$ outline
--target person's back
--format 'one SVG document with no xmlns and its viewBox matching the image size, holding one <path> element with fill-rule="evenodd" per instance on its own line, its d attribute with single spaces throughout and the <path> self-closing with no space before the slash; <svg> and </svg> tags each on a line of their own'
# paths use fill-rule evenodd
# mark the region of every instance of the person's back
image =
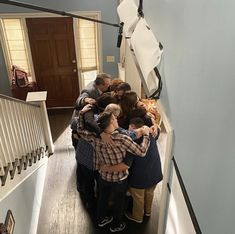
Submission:
<svg viewBox="0 0 235 234">
<path fill-rule="evenodd" d="M 82 105 L 89 103 L 90 104 L 94 104 L 96 99 L 104 92 L 108 90 L 111 81 L 111 77 L 110 75 L 105 73 L 100 73 L 102 74 L 98 74 L 95 80 L 95 81 L 90 82 L 81 92 L 81 93 L 76 102 L 75 107 L 76 108 L 77 108 Z"/>
<path fill-rule="evenodd" d="M 151 216 L 151 210 L 155 187 L 161 181 L 163 177 L 161 167 L 161 163 L 158 149 L 156 141 L 158 138 L 160 133 L 160 129 L 158 127 L 158 132 L 156 137 L 150 136 L 150 144 L 145 157 L 141 158 L 136 155 L 128 153 L 123 161 L 127 165 L 129 166 L 129 176 L 128 178 L 129 190 L 133 199 L 133 208 L 131 213 L 126 213 L 127 218 L 138 223 L 142 223 L 144 214 L 147 216 Z M 144 121 L 140 118 L 135 118 L 131 120 L 130 129 L 134 129 L 142 126 Z M 141 139 L 137 139 L 138 143 L 141 143 Z"/>
<path fill-rule="evenodd" d="M 95 96 L 96 92 L 96 90 L 97 90 L 95 85 L 95 81 L 90 81 L 92 82 L 89 82 L 81 92 L 82 95 L 83 93 L 87 92 L 91 95 L 88 97 L 96 99 L 97 98 L 96 95 Z M 97 93 L 98 94 L 97 96 L 99 96 L 99 93 Z"/>
<path fill-rule="evenodd" d="M 162 177 L 161 163 L 158 149 L 157 144 L 157 140 L 160 134 L 160 130 L 158 127 L 156 136 L 154 138 L 151 134 L 150 137 L 150 144 L 145 156 L 141 158 L 128 152 L 127 153 L 126 157 L 124 160 L 125 163 L 130 166 L 129 171 L 129 183 L 130 187 L 138 188 L 140 189 L 144 189 L 152 186 L 155 185 L 162 180 L 163 175 Z M 137 117 L 130 120 L 129 130 L 134 130 L 143 126 L 145 124 L 144 123 L 143 119 Z M 134 141 L 139 144 L 142 142 L 142 138 L 138 139 Z"/>
<path fill-rule="evenodd" d="M 162 180 L 163 176 L 162 175 L 161 163 L 158 148 L 156 142 L 156 138 L 151 136 L 150 137 L 150 144 L 147 152 L 145 156 L 146 157 L 135 157 L 137 156 L 130 153 L 128 151 L 126 157 L 123 162 L 131 161 L 130 160 L 132 161 L 131 167 L 129 169 L 129 176 L 128 178 L 129 182 L 129 186 L 136 188 L 142 189 L 150 187 L 158 183 Z M 134 142 L 141 143 L 142 139 L 138 139 Z"/>
</svg>

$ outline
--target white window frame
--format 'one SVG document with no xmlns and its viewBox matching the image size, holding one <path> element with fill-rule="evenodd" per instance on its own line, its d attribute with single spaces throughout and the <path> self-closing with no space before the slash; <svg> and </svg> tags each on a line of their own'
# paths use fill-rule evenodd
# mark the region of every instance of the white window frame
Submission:
<svg viewBox="0 0 235 234">
<path fill-rule="evenodd" d="M 75 36 L 79 34 L 78 26 L 78 22 L 77 19 L 74 18 L 74 30 L 75 46 L 77 59 L 77 66 L 79 70 L 80 82 L 80 92 L 85 86 L 84 80 L 82 76 L 82 72 L 80 70 L 81 65 L 79 57 L 80 53 L 79 42 L 78 38 Z M 102 56 L 103 58 L 102 51 L 102 35 L 101 24 L 99 23 L 97 23 L 97 44 L 98 62 L 99 60 L 98 67 L 98 73 L 102 71 L 103 69 L 103 63 Z M 76 14 L 90 18 L 88 17 L 90 16 L 96 16 L 98 20 L 101 20 L 101 13 L 99 12 L 84 12 L 84 10 L 82 15 L 81 12 L 77 12 L 73 13 Z"/>
<path fill-rule="evenodd" d="M 11 84 L 11 61 L 8 49 L 7 42 L 5 39 L 6 37 L 5 32 L 3 29 L 4 25 L 3 24 L 2 19 L 20 19 L 22 24 L 22 26 L 25 42 L 26 48 L 26 52 L 29 62 L 30 69 L 32 80 L 32 81 L 36 81 L 32 58 L 29 42 L 28 37 L 27 29 L 25 21 L 25 17 L 24 17 L 17 15 L 11 15 L 13 16 L 5 15 L 3 17 L 1 13 L 0 18 L 1 19 L 0 22 L 1 25 L 0 30 L 0 38 L 4 56 L 6 66 L 9 80 L 10 84 Z"/>
<path fill-rule="evenodd" d="M 11 83 L 11 68 L 9 55 L 4 35 L 3 24 L 1 19 L 7 19 L 14 18 L 21 19 L 24 32 L 26 47 L 26 48 L 28 55 L 32 78 L 33 81 L 36 81 L 36 78 L 34 70 L 31 50 L 29 42 L 28 32 L 26 24 L 26 18 L 34 18 L 57 17 L 65 17 L 63 16 L 54 14 L 46 13 L 13 13 L 11 14 L 0 14 L 0 21 L 1 25 L 0 30 L 0 39 L 3 51 L 6 66 L 9 80 L 9 83 Z M 75 26 L 79 25 L 77 23 L 78 18 L 73 18 L 74 35 L 75 47 L 76 58 L 78 71 L 78 77 L 80 92 L 84 87 L 84 82 L 81 75 L 80 66 L 81 66 L 79 56 L 79 42 L 77 39 L 78 28 Z M 97 50 L 99 63 L 98 66 L 98 72 L 101 72 L 103 70 L 102 49 L 102 36 L 101 38 L 102 32 L 102 27 L 100 23 L 97 23 L 97 39 L 98 41 L 97 46 L 98 46 Z M 75 12 L 70 12 L 70 13 L 86 17 L 92 16 L 96 16 L 99 21 L 101 18 L 101 12 L 99 11 L 73 11 Z"/>
</svg>

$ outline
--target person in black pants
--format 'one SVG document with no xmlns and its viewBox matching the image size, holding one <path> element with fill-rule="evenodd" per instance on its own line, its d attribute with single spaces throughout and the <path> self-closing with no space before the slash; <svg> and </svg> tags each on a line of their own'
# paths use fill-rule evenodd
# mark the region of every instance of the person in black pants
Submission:
<svg viewBox="0 0 235 234">
<path fill-rule="evenodd" d="M 101 132 L 103 132 L 110 135 L 111 138 L 114 143 L 113 145 L 108 145 L 103 142 L 101 138 L 97 138 L 95 134 L 88 131 L 84 129 L 84 114 L 91 109 L 91 105 L 87 105 L 79 112 L 78 134 L 91 143 L 95 150 L 99 165 L 106 164 L 112 164 L 110 165 L 121 163 L 127 151 L 138 155 L 143 157 L 147 151 L 149 144 L 149 127 L 143 127 L 142 131 L 143 139 L 142 143 L 139 145 L 134 142 L 130 137 L 119 133 L 117 130 L 119 126 L 118 125 L 116 117 L 111 113 L 106 111 L 99 115 L 97 122 L 100 128 Z M 122 221 L 124 204 L 126 188 L 127 188 L 127 178 L 128 174 L 127 170 L 122 172 L 114 173 L 105 173 L 101 172 L 101 178 L 99 181 L 100 188 L 100 192 L 98 202 L 98 208 L 97 212 L 98 224 L 99 227 L 103 227 L 109 223 L 111 223 L 110 231 L 113 232 L 122 231 L 125 227 L 125 223 Z M 109 217 L 107 215 L 107 209 L 109 198 L 112 190 L 114 195 L 113 216 Z"/>
</svg>

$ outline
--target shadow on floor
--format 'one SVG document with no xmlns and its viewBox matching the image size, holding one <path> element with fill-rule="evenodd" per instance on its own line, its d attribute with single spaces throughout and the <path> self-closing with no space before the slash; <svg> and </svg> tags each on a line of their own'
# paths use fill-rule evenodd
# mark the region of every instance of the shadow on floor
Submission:
<svg viewBox="0 0 235 234">
<path fill-rule="evenodd" d="M 53 142 L 55 142 L 62 133 L 63 133 L 70 123 L 73 112 L 73 108 L 69 109 L 49 109 L 47 110 L 51 129 Z"/>
</svg>

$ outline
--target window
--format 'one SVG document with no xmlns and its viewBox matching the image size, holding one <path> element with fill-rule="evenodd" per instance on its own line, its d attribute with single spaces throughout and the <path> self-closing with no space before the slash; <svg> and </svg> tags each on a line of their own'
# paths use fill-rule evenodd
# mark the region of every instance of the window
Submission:
<svg viewBox="0 0 235 234">
<path fill-rule="evenodd" d="M 35 80 L 33 64 L 27 33 L 25 21 L 26 16 L 19 16 L 15 15 L 9 16 L 2 16 L 0 19 L 0 37 L 2 40 L 5 58 L 9 74 L 9 79 L 11 76 L 10 71 L 13 64 L 24 69 L 28 73 L 29 81 Z M 84 87 L 88 83 L 96 78 L 96 74 L 100 72 L 99 51 L 99 44 L 98 42 L 100 34 L 99 33 L 99 25 L 95 22 L 85 20 L 81 19 L 74 20 L 76 54 L 78 58 L 78 63 L 80 75 L 80 87 Z M 95 12 L 82 14 L 81 12 L 74 12 L 85 17 L 96 19 L 100 18 L 99 17 L 99 13 Z M 44 15 L 40 14 L 34 14 L 34 17 L 54 17 L 56 16 Z M 30 13 L 28 17 L 33 17 Z"/>
<path fill-rule="evenodd" d="M 97 30 L 97 23 L 90 21 L 79 19 L 78 22 L 78 38 L 79 48 L 80 68 L 81 74 L 83 81 L 83 85 L 85 86 L 91 81 L 95 79 L 98 72 L 99 72 L 98 47 L 97 39 L 98 35 Z M 95 15 L 94 17 L 89 16 L 87 17 L 96 19 Z"/>
<path fill-rule="evenodd" d="M 30 82 L 32 79 L 30 66 L 27 48 L 25 38 L 24 30 L 23 26 L 22 21 L 23 20 L 15 18 L 17 19 L 2 19 L 2 27 L 4 39 L 6 46 L 7 50 L 6 52 L 8 59 L 9 69 L 11 69 L 12 65 L 15 65 L 19 67 L 24 69 L 28 74 L 28 78 Z"/>
</svg>

